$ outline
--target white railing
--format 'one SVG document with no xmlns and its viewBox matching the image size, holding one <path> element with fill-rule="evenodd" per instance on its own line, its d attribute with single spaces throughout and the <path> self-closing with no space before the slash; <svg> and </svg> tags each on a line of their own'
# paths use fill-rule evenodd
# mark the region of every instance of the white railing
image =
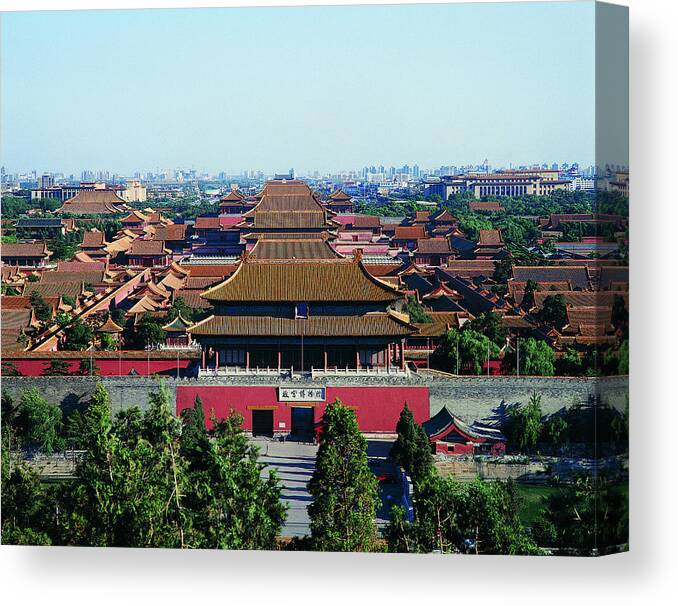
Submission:
<svg viewBox="0 0 678 606">
<path fill-rule="evenodd" d="M 384 367 L 365 367 L 357 368 L 343 367 L 311 368 L 311 377 L 334 376 L 397 376 L 406 376 L 410 373 L 408 368 L 402 369 L 400 367 L 392 366 L 390 368 Z"/>
<path fill-rule="evenodd" d="M 187 351 L 191 351 L 200 350 L 202 346 L 198 343 L 184 344 L 171 344 L 165 343 L 157 345 L 157 349 L 161 351 L 172 350 L 181 351 L 183 350 Z"/>
<path fill-rule="evenodd" d="M 292 368 L 262 367 L 221 366 L 217 367 L 199 368 L 199 377 L 238 376 L 260 376 L 295 377 L 310 376 L 311 378 L 335 376 L 352 377 L 394 377 L 398 376 L 402 377 L 409 376 L 410 371 L 407 367 L 403 369 L 397 366 L 385 367 L 365 367 L 357 368 L 343 367 L 313 368 L 309 371 L 299 371 Z"/>
</svg>

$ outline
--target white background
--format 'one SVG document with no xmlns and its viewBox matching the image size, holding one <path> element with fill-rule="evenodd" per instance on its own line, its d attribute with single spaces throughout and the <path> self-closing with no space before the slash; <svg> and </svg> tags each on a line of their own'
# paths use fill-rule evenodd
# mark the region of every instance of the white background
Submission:
<svg viewBox="0 0 678 606">
<path fill-rule="evenodd" d="M 631 102 L 632 236 L 631 298 L 632 316 L 632 401 L 631 553 L 611 557 L 586 559 L 291 553 L 186 552 L 159 550 L 0 547 L 0 591 L 5 604 L 117 604 L 155 603 L 195 605 L 205 603 L 258 604 L 419 604 L 428 603 L 527 604 L 651 604 L 662 599 L 675 603 L 678 587 L 676 503 L 678 430 L 676 387 L 676 301 L 678 226 L 675 140 L 678 103 L 676 96 L 678 3 L 671 0 L 631 0 Z M 286 4 L 304 4 L 296 1 L 235 2 L 150 0 L 48 2 L 0 0 L 3 9 L 163 7 Z M 567 65 L 554 65 L 567 77 Z M 317 0 L 312 4 L 334 4 Z"/>
</svg>

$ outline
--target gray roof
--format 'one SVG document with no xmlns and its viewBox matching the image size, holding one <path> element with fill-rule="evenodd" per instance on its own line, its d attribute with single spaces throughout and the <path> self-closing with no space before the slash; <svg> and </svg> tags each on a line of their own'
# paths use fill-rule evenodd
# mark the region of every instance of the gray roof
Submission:
<svg viewBox="0 0 678 606">
<path fill-rule="evenodd" d="M 445 405 L 434 417 L 423 423 L 423 428 L 429 437 L 447 433 L 454 427 L 462 433 L 472 438 L 483 439 L 489 439 L 499 441 L 506 441 L 506 438 L 501 431 L 495 428 L 480 424 L 476 421 L 470 425 L 464 422 L 453 414 Z"/>
</svg>

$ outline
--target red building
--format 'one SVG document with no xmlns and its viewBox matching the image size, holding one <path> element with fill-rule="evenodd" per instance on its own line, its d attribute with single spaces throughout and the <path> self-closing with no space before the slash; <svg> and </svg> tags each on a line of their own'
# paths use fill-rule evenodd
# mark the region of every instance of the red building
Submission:
<svg viewBox="0 0 678 606">
<path fill-rule="evenodd" d="M 169 264 L 171 251 L 165 247 L 164 241 L 158 240 L 142 240 L 138 239 L 133 242 L 128 252 L 129 265 L 135 267 L 150 267 L 165 266 Z"/>
<path fill-rule="evenodd" d="M 501 455 L 505 453 L 506 445 L 506 438 L 498 429 L 475 422 L 470 425 L 465 423 L 451 412 L 447 407 L 443 407 L 436 415 L 422 424 L 436 453 L 465 454 L 482 454 Z"/>
<path fill-rule="evenodd" d="M 354 209 L 353 199 L 341 189 L 339 189 L 330 194 L 329 199 L 326 204 L 329 209 L 335 213 L 352 213 Z"/>
<path fill-rule="evenodd" d="M 419 239 L 417 247 L 414 253 L 414 259 L 416 264 L 424 266 L 442 266 L 447 264 L 450 258 L 454 256 L 454 252 L 448 239 L 444 237 L 433 237 L 435 238 Z"/>
<path fill-rule="evenodd" d="M 236 367 L 246 371 L 257 368 L 310 372 L 381 369 L 385 372 L 404 372 L 404 339 L 417 330 L 397 310 L 402 305 L 403 295 L 395 288 L 371 276 L 358 255 L 353 259 L 254 259 L 245 255 L 238 268 L 228 279 L 203 293 L 203 297 L 214 306 L 216 313 L 190 327 L 188 331 L 204 348 L 206 360 L 214 358 L 214 369 L 233 373 Z"/>
<path fill-rule="evenodd" d="M 360 431 L 370 434 L 393 435 L 400 414 L 406 401 L 413 414 L 415 422 L 422 423 L 429 417 L 429 387 L 322 387 L 291 384 L 287 386 L 178 386 L 176 400 L 176 411 L 179 415 L 183 409 L 193 407 L 196 397 L 201 397 L 206 420 L 214 416 L 218 419 L 223 418 L 233 411 L 243 416 L 243 429 L 256 435 L 305 435 L 316 434 L 326 405 L 338 399 L 344 404 L 355 411 Z"/>
<path fill-rule="evenodd" d="M 47 248 L 46 242 L 25 243 L 0 244 L 0 263 L 3 265 L 15 266 L 25 268 L 32 267 L 39 268 L 43 267 L 48 263 L 52 253 Z"/>
</svg>

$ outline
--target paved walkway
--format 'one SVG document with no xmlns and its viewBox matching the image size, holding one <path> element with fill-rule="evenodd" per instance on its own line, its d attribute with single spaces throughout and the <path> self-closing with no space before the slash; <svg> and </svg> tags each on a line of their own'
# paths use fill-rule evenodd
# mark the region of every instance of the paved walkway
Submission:
<svg viewBox="0 0 678 606">
<path fill-rule="evenodd" d="M 281 534 L 285 537 L 304 536 L 310 534 L 310 521 L 306 507 L 313 500 L 307 489 L 307 484 L 313 473 L 318 446 L 312 444 L 289 441 L 283 443 L 277 441 L 262 439 L 252 440 L 260 449 L 260 461 L 268 466 L 264 471 L 264 477 L 268 477 L 268 470 L 274 467 L 282 485 L 281 499 L 288 505 L 287 518 Z M 392 443 L 391 441 L 369 440 L 368 445 L 368 455 L 372 470 L 379 475 L 391 472 L 391 467 L 385 460 Z M 388 522 L 390 503 L 398 500 L 400 485 L 386 481 L 379 484 L 379 492 L 382 502 L 377 512 L 376 523 L 380 529 L 385 527 Z"/>
<path fill-rule="evenodd" d="M 310 521 L 307 511 L 307 507 L 312 498 L 307 489 L 307 484 L 313 474 L 316 454 L 318 449 L 316 445 L 288 441 L 284 443 L 274 441 L 254 439 L 254 443 L 260 448 L 260 461 L 268 466 L 264 472 L 264 477 L 268 476 L 268 469 L 275 469 L 282 485 L 281 499 L 288 505 L 287 518 L 281 534 L 285 537 L 300 537 L 310 534 Z"/>
</svg>

